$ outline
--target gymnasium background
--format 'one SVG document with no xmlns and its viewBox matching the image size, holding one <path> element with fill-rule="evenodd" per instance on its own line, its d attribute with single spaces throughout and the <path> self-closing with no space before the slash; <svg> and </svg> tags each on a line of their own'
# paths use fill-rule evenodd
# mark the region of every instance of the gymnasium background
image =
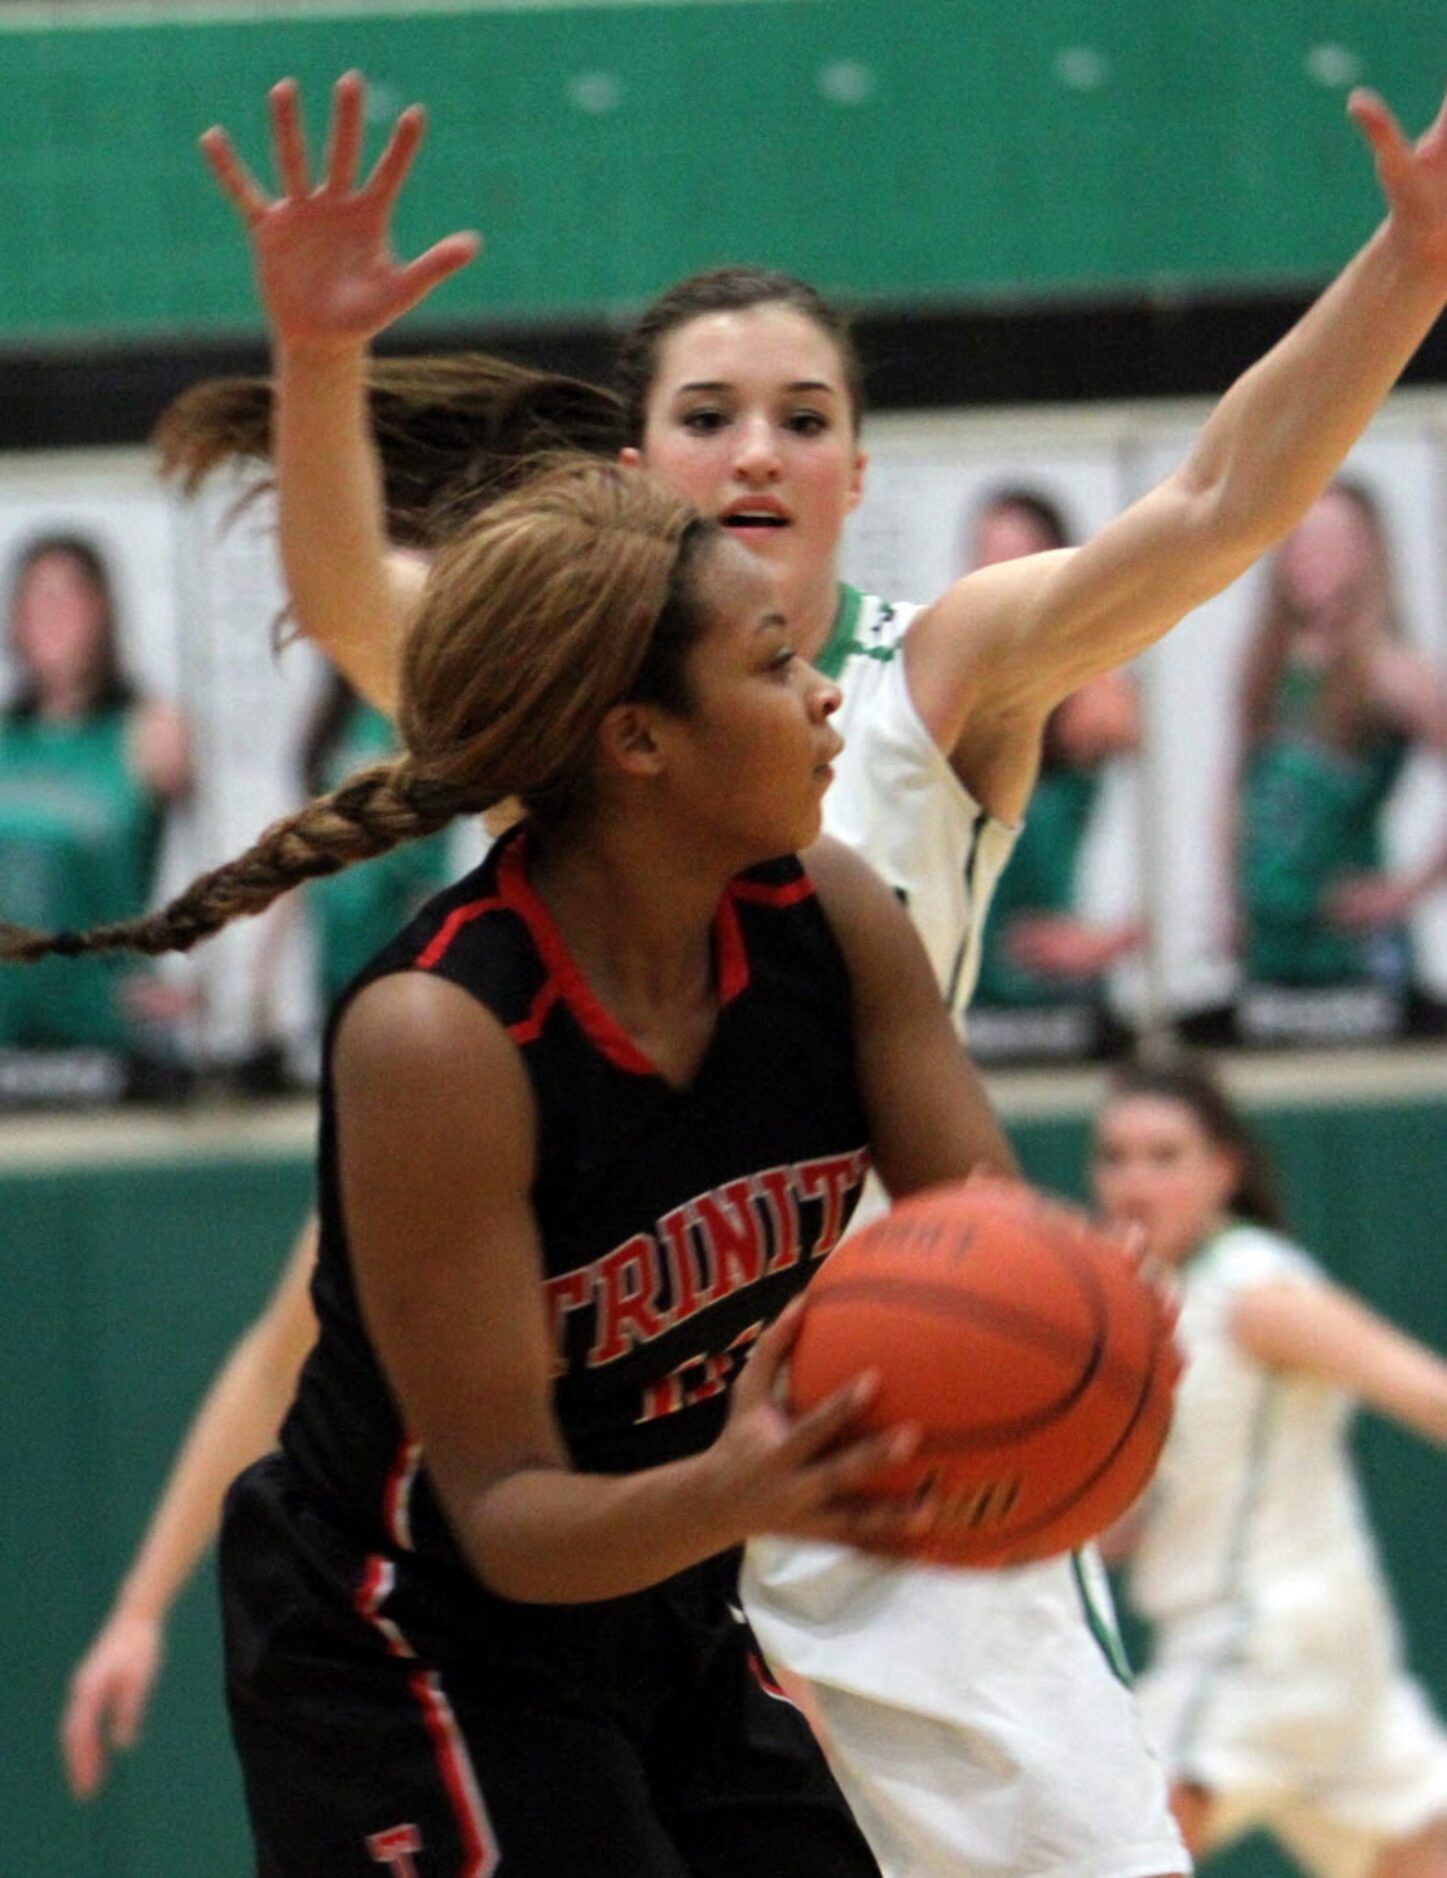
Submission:
<svg viewBox="0 0 1447 1878">
<path fill-rule="evenodd" d="M 0 5 L 0 559 L 40 519 L 89 527 L 116 557 L 128 651 L 148 688 L 184 698 L 198 736 L 200 784 L 167 866 L 228 854 L 285 797 L 284 754 L 319 679 L 303 648 L 272 658 L 267 629 L 280 601 L 263 510 L 224 530 L 229 490 L 186 505 L 156 484 L 143 439 L 165 400 L 194 378 L 264 365 L 243 243 L 194 151 L 199 131 L 222 120 L 261 166 L 264 89 L 284 72 L 301 78 L 314 128 L 338 70 L 367 71 L 375 125 L 420 98 L 433 123 L 398 219 L 403 253 L 455 227 L 479 227 L 488 249 L 396 335 L 400 345 L 481 344 L 584 373 L 605 371 L 610 330 L 658 286 L 695 267 L 744 258 L 796 270 L 856 307 L 873 389 L 874 491 L 849 539 L 849 570 L 888 591 L 929 594 L 951 573 L 960 515 L 990 482 L 1044 476 L 1092 527 L 1176 460 L 1212 395 L 1274 338 L 1369 231 L 1378 210 L 1369 162 L 1342 109 L 1351 83 L 1373 83 L 1413 128 L 1435 109 L 1447 71 L 1447 24 L 1437 0 L 1094 0 L 697 0 L 677 4 L 133 5 Z M 88 1809 L 65 1798 L 52 1735 L 68 1669 L 102 1615 L 186 1417 L 230 1340 L 261 1303 L 308 1196 L 312 1114 L 305 1098 L 244 1105 L 205 1088 L 183 1109 L 0 1116 L 0 1250 L 9 1302 L 0 1324 L 4 1525 L 0 1549 L 0 1869 L 101 1877 L 223 1878 L 248 1869 L 237 1780 L 225 1740 L 209 1579 L 186 1596 L 143 1743 Z M 1355 1286 L 1440 1346 L 1447 1342 L 1447 1063 L 1440 1043 L 1237 1058 L 1227 1070 L 1278 1151 L 1300 1234 Z M 1353 462 L 1388 510 L 1409 633 L 1442 657 L 1447 604 L 1447 336 L 1440 329 Z M 1368 1423 L 1362 1457 L 1419 1671 L 1447 1698 L 1442 1458 Z M 1244 587 L 1183 628 L 1139 674 L 1172 801 L 1208 795 L 1221 744 L 1210 732 L 1251 597 Z M 304 934 L 229 937 L 201 962 L 202 1044 L 216 1062 L 243 1057 L 262 1031 L 301 1051 L 309 1025 Z M 1143 894 L 1157 915 L 1156 970 L 1169 1005 L 1211 995 L 1224 963 L 1202 939 L 1212 882 L 1204 846 L 1173 842 L 1161 877 L 1127 881 L 1106 854 L 1093 888 L 1102 903 Z M 991 1078 L 1029 1171 L 1075 1192 L 1096 1073 L 1061 1069 Z M 1391 839 L 1409 857 L 1441 827 L 1441 777 L 1416 777 Z M 1438 895 L 1415 933 L 1428 985 L 1447 995 L 1447 918 Z M 1285 1867 L 1253 1846 L 1212 1867 L 1228 1878 L 1275 1878 Z M 1137 811 L 1126 788 L 1114 811 L 1125 853 Z"/>
</svg>

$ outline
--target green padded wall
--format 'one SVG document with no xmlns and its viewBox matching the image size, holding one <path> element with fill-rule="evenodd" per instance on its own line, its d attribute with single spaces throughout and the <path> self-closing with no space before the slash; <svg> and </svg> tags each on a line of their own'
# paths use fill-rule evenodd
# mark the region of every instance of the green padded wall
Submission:
<svg viewBox="0 0 1447 1878">
<path fill-rule="evenodd" d="M 138 1166 L 0 1167 L 0 1241 L 8 1308 L 0 1319 L 0 1372 L 5 1376 L 0 1448 L 6 1522 L 0 1546 L 0 1606 L 8 1618 L 0 1648 L 0 1817 L 6 1821 L 3 1869 L 91 1878 L 241 1878 L 248 1869 L 239 1785 L 223 1722 L 213 1586 L 207 1571 L 185 1596 L 142 1749 L 118 1763 L 102 1801 L 82 1810 L 65 1796 L 52 1736 L 68 1670 L 106 1606 L 188 1415 L 227 1346 L 263 1301 L 310 1190 L 303 1126 L 294 1152 L 197 1158 L 180 1144 Z M 1442 1347 L 1447 1345 L 1447 1260 L 1442 1259 L 1441 1222 L 1447 1215 L 1447 1100 L 1267 1109 L 1259 1117 L 1284 1175 L 1285 1196 L 1301 1237 L 1368 1298 Z M 1447 1700 L 1447 1626 L 1440 1603 L 1442 1456 L 1376 1422 L 1361 1428 L 1362 1465 L 1417 1667 L 1440 1701 Z M 1027 1173 L 1042 1185 L 1078 1193 L 1086 1127 L 1080 1111 L 1010 1124 Z M 1222 1878 L 1281 1878 L 1286 1868 L 1268 1852 L 1251 1847 L 1212 1868 Z"/>
<path fill-rule="evenodd" d="M 178 18 L 74 8 L 77 25 L 56 27 L 57 8 L 0 8 L 0 171 L 5 177 L 6 266 L 0 269 L 0 345 L 253 329 L 255 316 L 242 242 L 193 148 L 207 123 L 224 120 L 259 165 L 264 88 L 287 71 L 302 78 L 315 126 L 331 79 L 348 63 L 369 72 L 382 116 L 416 97 L 430 105 L 434 128 L 400 218 L 406 251 L 460 225 L 485 231 L 488 256 L 430 300 L 418 324 L 606 318 L 693 267 L 741 258 L 788 266 L 845 295 L 884 303 L 1123 293 L 1320 277 L 1338 265 L 1372 226 L 1376 201 L 1367 156 L 1342 114 L 1345 84 L 1357 75 L 1379 87 L 1413 126 L 1431 115 L 1447 65 L 1447 16 L 1437 0 L 1190 0 L 1026 0 L 694 0 L 694 4 L 450 7 L 345 15 L 298 6 L 271 17 Z"/>
</svg>

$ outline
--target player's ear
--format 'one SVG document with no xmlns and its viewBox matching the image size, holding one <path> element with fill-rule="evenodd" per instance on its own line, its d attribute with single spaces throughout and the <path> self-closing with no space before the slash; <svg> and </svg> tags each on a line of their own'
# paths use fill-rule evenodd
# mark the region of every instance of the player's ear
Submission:
<svg viewBox="0 0 1447 1878">
<path fill-rule="evenodd" d="M 663 767 L 663 749 L 656 727 L 656 714 L 649 705 L 625 701 L 611 709 L 603 720 L 598 735 L 599 756 L 605 766 L 626 776 L 645 778 L 659 774 Z"/>
<path fill-rule="evenodd" d="M 855 453 L 852 473 L 847 502 L 847 511 L 851 512 L 857 507 L 864 493 L 864 482 L 868 461 L 867 453 L 861 450 Z"/>
<path fill-rule="evenodd" d="M 641 468 L 643 459 L 641 450 L 634 446 L 630 445 L 621 447 L 618 453 L 618 462 L 624 466 L 632 469 Z"/>
</svg>

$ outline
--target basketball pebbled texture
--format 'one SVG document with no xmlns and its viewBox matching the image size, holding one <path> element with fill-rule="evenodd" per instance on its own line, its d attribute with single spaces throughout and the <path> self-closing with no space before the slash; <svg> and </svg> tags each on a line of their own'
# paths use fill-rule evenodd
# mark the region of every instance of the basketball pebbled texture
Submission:
<svg viewBox="0 0 1447 1878">
<path fill-rule="evenodd" d="M 922 1559 L 979 1567 L 1023 1563 L 1070 1551 L 1100 1533 L 1129 1507 L 1149 1479 L 1168 1430 L 1178 1362 L 1167 1308 L 1122 1246 L 1074 1211 L 1018 1183 L 976 1178 L 914 1195 L 840 1245 L 811 1284 L 790 1367 L 790 1399 L 796 1411 L 806 1409 L 869 1368 L 879 1373 L 880 1388 L 859 1422 L 860 1429 L 916 1422 L 924 1437 L 917 1452 L 870 1483 L 872 1492 L 935 1496 L 941 1516 L 908 1550 Z"/>
</svg>

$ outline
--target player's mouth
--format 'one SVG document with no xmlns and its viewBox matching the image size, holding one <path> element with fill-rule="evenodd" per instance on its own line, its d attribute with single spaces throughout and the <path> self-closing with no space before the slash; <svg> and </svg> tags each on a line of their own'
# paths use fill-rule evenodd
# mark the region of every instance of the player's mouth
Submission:
<svg viewBox="0 0 1447 1878">
<path fill-rule="evenodd" d="M 832 780 L 834 773 L 833 764 L 844 748 L 844 740 L 836 733 L 831 733 L 829 740 L 823 751 L 822 760 L 815 765 L 814 774 L 825 786 Z"/>
<path fill-rule="evenodd" d="M 791 527 L 792 518 L 782 504 L 770 498 L 750 498 L 735 502 L 722 512 L 718 519 L 723 526 L 738 534 L 767 533 L 775 532 Z"/>
</svg>

